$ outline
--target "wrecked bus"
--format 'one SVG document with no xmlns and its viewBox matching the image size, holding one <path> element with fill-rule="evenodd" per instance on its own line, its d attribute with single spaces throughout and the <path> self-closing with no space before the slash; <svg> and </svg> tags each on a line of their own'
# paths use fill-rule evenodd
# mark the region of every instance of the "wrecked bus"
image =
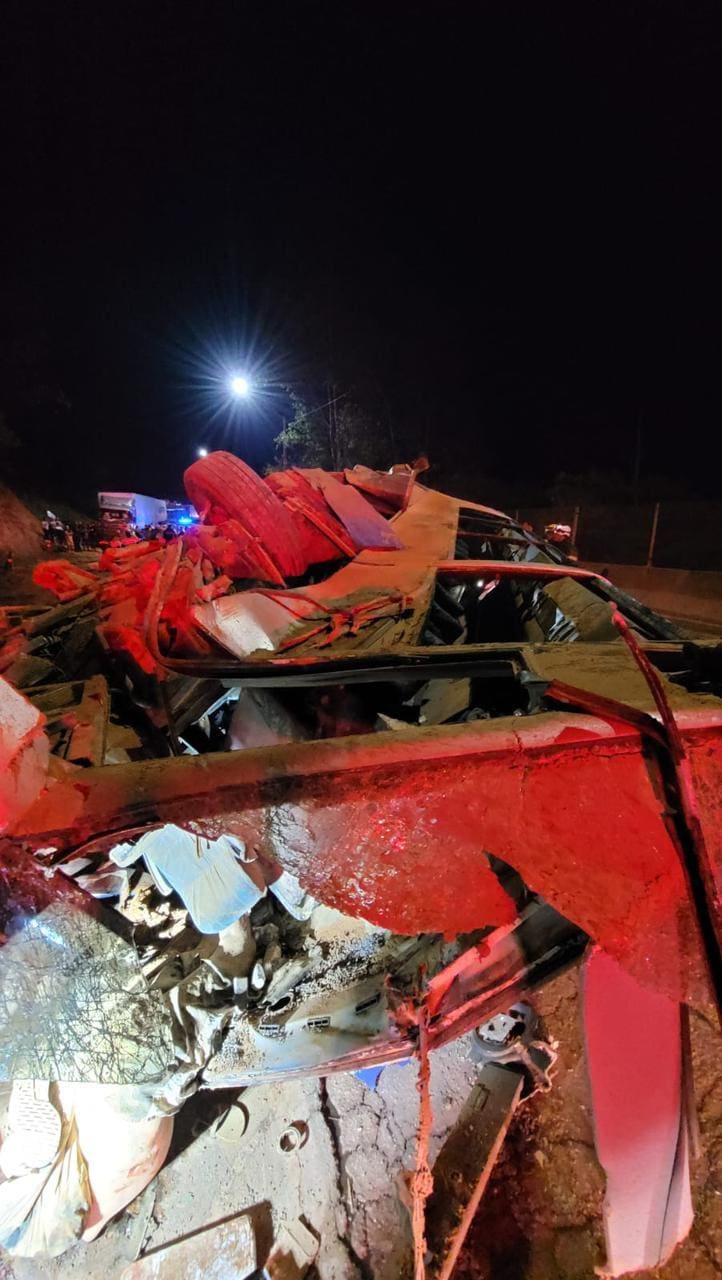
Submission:
<svg viewBox="0 0 722 1280">
<path fill-rule="evenodd" d="M 543 1040 L 529 1012 L 528 995 L 568 968 L 584 965 L 584 1015 L 597 1149 L 606 1173 L 606 1275 L 660 1265 L 692 1224 L 689 1154 L 695 1136 L 684 1028 L 688 1008 L 713 1016 L 722 1003 L 719 902 L 722 753 L 722 664 L 716 643 L 691 643 L 669 622 L 503 513 L 435 491 L 406 471 L 292 469 L 260 478 L 233 456 L 219 452 L 192 464 L 184 480 L 200 523 L 169 546 L 148 542 L 106 549 L 95 569 L 60 560 L 37 566 L 62 603 L 51 610 L 4 609 L 0 795 L 0 1061 L 19 1138 L 45 1120 L 42 1172 L 7 1153 L 0 1193 L 2 1242 L 12 1253 L 38 1257 L 48 1202 L 32 1198 L 44 1169 L 64 1176 L 52 1234 L 57 1253 L 93 1236 L 140 1190 L 128 1171 L 142 1166 L 147 1182 L 165 1161 L 176 1115 L 198 1091 L 251 1090 L 251 1086 L 321 1078 L 318 1115 L 326 1115 L 335 1077 L 416 1059 L 421 1099 L 414 1173 L 387 1238 L 414 1259 L 396 1270 L 447 1276 L 514 1107 L 550 1087 L 555 1048 Z M 483 1101 L 477 1107 L 480 1141 L 449 1138 L 431 1166 L 429 1059 L 466 1037 L 481 1071 L 482 1092 L 497 1119 L 485 1146 Z M 124 1150 L 98 1152 L 91 1134 L 123 1124 Z M 305 1150 L 304 1124 L 292 1117 L 279 1152 Z M 258 1163 L 254 1191 L 278 1158 L 269 1146 Z M 336 1236 L 331 1220 L 315 1243 L 322 1261 Z M 259 1132 L 274 1103 L 257 1101 Z M 478 1163 L 456 1178 L 463 1152 Z"/>
</svg>

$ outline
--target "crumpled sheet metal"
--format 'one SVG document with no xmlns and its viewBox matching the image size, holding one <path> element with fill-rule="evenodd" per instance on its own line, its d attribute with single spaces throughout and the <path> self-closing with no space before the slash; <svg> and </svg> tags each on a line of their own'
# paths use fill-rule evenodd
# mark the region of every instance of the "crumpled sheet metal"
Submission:
<svg viewBox="0 0 722 1280">
<path fill-rule="evenodd" d="M 235 1011 L 222 1045 L 209 1061 L 203 1076 L 204 1083 L 211 1088 L 261 1083 L 270 1078 L 286 1079 L 314 1072 L 324 1073 L 328 1064 L 371 1048 L 383 1055 L 394 1050 L 398 1041 L 391 1019 L 382 975 L 375 975 L 356 982 L 350 981 L 337 991 L 319 989 L 315 994 L 298 982 L 290 1015 L 275 1014 L 267 1004 L 250 1013 Z M 358 1004 L 368 1005 L 362 1016 L 357 1013 Z"/>
<path fill-rule="evenodd" d="M 690 1231 L 693 1219 L 690 1183 L 689 1140 L 683 1097 L 683 1070 L 681 1008 L 676 1002 L 640 986 L 612 959 L 597 947 L 585 964 L 584 1009 L 587 1058 L 592 1096 L 596 1148 L 607 1178 L 604 1217 L 607 1260 L 599 1275 L 617 1276 L 661 1266 Z"/>
<path fill-rule="evenodd" d="M 431 491 L 420 490 L 413 507 L 394 518 L 393 527 L 400 544 L 397 549 L 366 550 L 327 578 L 311 586 L 266 591 L 248 590 L 194 607 L 192 613 L 198 626 L 237 658 L 264 657 L 273 650 L 286 659 L 315 654 L 319 648 L 332 647 L 335 656 L 349 648 L 374 647 L 380 627 L 384 646 L 417 642 L 435 586 L 436 565 L 453 553 L 459 504 Z"/>
<path fill-rule="evenodd" d="M 403 548 L 403 544 L 389 523 L 355 487 L 340 482 L 335 475 L 320 469 L 307 469 L 300 472 L 312 485 L 320 490 L 335 515 L 340 519 L 359 549 L 396 550 Z"/>
<path fill-rule="evenodd" d="M 516 910 L 492 871 L 484 850 L 517 869 L 527 884 L 588 933 L 644 983 L 675 998 L 706 1006 L 708 992 L 679 856 L 663 816 L 665 798 L 652 760 L 646 757 L 638 731 L 609 718 L 547 713 L 533 717 L 380 734 L 83 771 L 82 783 L 59 783 L 35 804 L 17 831 L 39 843 L 73 841 L 145 822 L 173 821 L 213 837 L 232 830 L 243 839 L 250 851 L 273 856 L 318 900 L 403 934 L 440 931 L 450 935 L 511 920 Z M 722 779 L 722 716 L 706 710 L 678 717 L 687 748 L 707 780 L 703 819 L 709 825 L 718 820 L 722 788 L 712 789 L 712 776 Z"/>
<path fill-rule="evenodd" d="M 265 482 L 283 501 L 288 510 L 300 517 L 296 522 L 298 535 L 302 542 L 304 556 L 309 564 L 318 564 L 339 559 L 343 556 L 352 557 L 356 552 L 356 546 L 342 523 L 334 516 L 320 491 L 314 488 L 298 469 L 290 469 L 266 475 Z"/>
<path fill-rule="evenodd" d="M 393 506 L 400 507 L 405 504 L 408 509 L 423 498 L 428 491 L 417 481 L 411 468 L 405 468 L 388 472 L 380 472 L 369 468 L 362 464 L 356 464 L 353 468 L 345 470 L 344 475 L 347 483 Z M 443 498 L 467 511 L 503 519 L 509 518 L 506 514 L 495 509 L 466 500 L 461 501 L 448 495 L 440 494 Z"/>
<path fill-rule="evenodd" d="M 13 931 L 0 951 L 0 1080 L 36 1079 L 134 1084 L 163 1078 L 174 1064 L 170 1015 L 162 994 L 149 991 L 134 948 L 94 918 L 61 897 L 35 915 L 15 917 Z"/>
</svg>

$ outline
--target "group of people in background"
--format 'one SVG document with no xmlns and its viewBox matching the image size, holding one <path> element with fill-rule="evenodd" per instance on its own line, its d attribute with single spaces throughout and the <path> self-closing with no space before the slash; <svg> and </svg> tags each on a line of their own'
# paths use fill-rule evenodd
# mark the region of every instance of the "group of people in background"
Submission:
<svg viewBox="0 0 722 1280">
<path fill-rule="evenodd" d="M 63 522 L 58 517 L 47 515 L 42 522 L 42 536 L 46 550 L 60 549 L 68 551 L 93 549 L 100 546 L 102 538 L 102 528 L 99 522 Z"/>
<path fill-rule="evenodd" d="M 134 528 L 129 531 L 129 536 L 134 536 L 142 540 L 154 540 L 158 539 L 169 542 L 178 536 L 179 531 L 169 523 L 161 525 L 152 525 L 141 528 Z"/>
<path fill-rule="evenodd" d="M 169 523 L 139 528 L 133 525 L 115 523 L 110 527 L 98 521 L 76 522 L 65 522 L 49 514 L 42 520 L 42 533 L 45 550 L 84 551 L 111 545 L 122 545 L 126 542 L 137 540 L 160 540 L 168 543 L 178 535 L 178 530 Z"/>
</svg>

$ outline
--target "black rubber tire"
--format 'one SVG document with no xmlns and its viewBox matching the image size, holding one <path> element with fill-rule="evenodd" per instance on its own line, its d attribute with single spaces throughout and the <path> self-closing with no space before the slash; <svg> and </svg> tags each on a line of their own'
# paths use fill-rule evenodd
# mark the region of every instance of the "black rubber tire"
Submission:
<svg viewBox="0 0 722 1280">
<path fill-rule="evenodd" d="M 210 505 L 224 510 L 229 518 L 238 519 L 249 532 L 260 541 L 264 549 L 278 567 L 284 578 L 294 578 L 302 575 L 307 568 L 301 550 L 301 540 L 291 514 L 262 478 L 237 456 L 219 450 L 195 461 L 184 473 L 184 483 L 189 499 L 200 513 Z"/>
</svg>

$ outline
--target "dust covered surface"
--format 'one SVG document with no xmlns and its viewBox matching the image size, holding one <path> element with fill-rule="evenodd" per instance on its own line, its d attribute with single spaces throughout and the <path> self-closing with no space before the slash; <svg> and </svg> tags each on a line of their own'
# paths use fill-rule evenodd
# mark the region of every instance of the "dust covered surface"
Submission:
<svg viewBox="0 0 722 1280">
<path fill-rule="evenodd" d="M 418 1105 L 415 1061 L 383 1068 L 375 1091 L 351 1074 L 259 1086 L 240 1091 L 227 1120 L 216 1133 L 204 1131 L 219 1108 L 229 1100 L 209 1092 L 196 1095 L 183 1109 L 183 1128 L 176 1133 L 168 1161 L 149 1188 L 92 1244 L 80 1244 L 54 1260 L 0 1259 L 0 1280 L 116 1280 L 140 1249 L 145 1253 L 235 1214 L 249 1212 L 254 1225 L 259 1261 L 265 1258 L 283 1223 L 301 1218 L 320 1242 L 314 1280 L 404 1280 L 411 1275 L 411 1239 L 408 1214 L 399 1197 L 402 1173 L 413 1167 Z M 475 1077 L 468 1036 L 432 1054 L 432 1099 L 435 1114 L 430 1153 L 434 1160 L 457 1117 Z M 298 1126 L 304 1140 L 296 1150 L 283 1150 L 282 1137 L 290 1126 Z"/>
<path fill-rule="evenodd" d="M 48 1263 L 17 1259 L 2 1263 L 1 1280 L 76 1280 L 115 1280 L 141 1245 L 146 1252 L 237 1212 L 252 1214 L 260 1258 L 265 1256 L 281 1223 L 302 1216 L 320 1239 L 316 1280 L 403 1280 L 408 1274 L 410 1238 L 408 1216 L 399 1197 L 400 1175 L 412 1166 L 417 1115 L 416 1063 L 385 1067 L 374 1091 L 350 1074 L 243 1090 L 237 1099 L 247 1109 L 247 1128 L 237 1105 L 217 1134 L 202 1132 L 221 1100 L 211 1093 L 197 1095 L 184 1110 L 185 1132 L 171 1150 L 169 1162 L 129 1213 L 123 1213 L 99 1239 Z M 560 1043 L 553 1091 L 519 1108 L 455 1273 L 455 1280 L 593 1280 L 604 1255 L 601 1214 L 605 1181 L 594 1152 L 590 1100 L 583 1052 L 578 973 L 569 973 L 550 985 L 536 1000 L 548 1034 Z M 698 1013 L 691 1014 L 696 1096 L 701 1125 L 702 1157 L 692 1168 L 696 1217 L 691 1236 L 664 1267 L 644 1274 L 659 1280 L 711 1280 L 722 1275 L 722 1068 L 717 1031 Z M 433 1159 L 455 1120 L 475 1074 L 465 1039 L 432 1054 Z M 283 1152 L 280 1138 L 288 1125 L 307 1126 L 307 1139 L 298 1150 Z"/>
<path fill-rule="evenodd" d="M 584 1061 L 582 1015 L 578 972 L 572 972 L 551 983 L 535 1001 L 549 1036 L 561 1042 L 552 1093 L 534 1098 L 517 1112 L 455 1272 L 454 1280 L 596 1280 L 595 1268 L 604 1262 L 602 1215 L 604 1176 L 595 1155 L 589 1089 Z M 665 1266 L 642 1273 L 654 1280 L 709 1280 L 722 1276 L 722 1061 L 718 1031 L 700 1013 L 691 1013 L 696 1102 L 700 1119 L 702 1155 L 692 1166 L 695 1221 L 689 1239 L 679 1247 Z"/>
</svg>

